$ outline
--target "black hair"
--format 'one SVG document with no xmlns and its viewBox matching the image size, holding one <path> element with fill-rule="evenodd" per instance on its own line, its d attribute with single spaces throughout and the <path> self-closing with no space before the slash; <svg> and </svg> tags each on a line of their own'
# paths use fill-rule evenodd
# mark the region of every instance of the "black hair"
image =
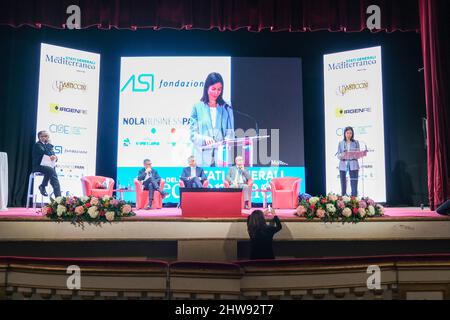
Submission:
<svg viewBox="0 0 450 320">
<path fill-rule="evenodd" d="M 220 95 L 217 99 L 217 104 L 221 105 L 225 105 L 225 101 L 223 99 L 223 95 L 224 87 L 223 89 L 224 84 L 222 76 L 218 73 L 214 72 L 208 75 L 205 81 L 204 87 L 203 94 L 202 98 L 200 100 L 206 104 L 210 103 L 209 102 L 209 100 L 208 91 L 209 87 L 215 84 L 220 83 L 222 84 L 222 91 Z"/>
<path fill-rule="evenodd" d="M 40 139 L 40 137 L 42 134 L 48 132 L 44 130 L 40 131 L 37 133 L 37 138 Z"/>
<path fill-rule="evenodd" d="M 355 136 L 353 127 L 349 127 L 351 126 L 347 127 L 344 129 L 343 140 L 346 141 L 346 133 L 347 131 L 351 131 L 352 133 L 351 141 L 353 141 L 351 142 L 355 141 L 354 136 Z"/>
<path fill-rule="evenodd" d="M 254 210 L 251 214 L 247 219 L 247 228 L 250 238 L 254 238 L 258 233 L 266 228 L 266 223 L 263 211 L 259 210 Z"/>
</svg>

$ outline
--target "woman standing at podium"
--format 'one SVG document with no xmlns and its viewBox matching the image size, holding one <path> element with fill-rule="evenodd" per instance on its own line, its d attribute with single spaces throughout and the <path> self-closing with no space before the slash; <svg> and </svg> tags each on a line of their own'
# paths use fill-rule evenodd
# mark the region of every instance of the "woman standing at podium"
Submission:
<svg viewBox="0 0 450 320">
<path fill-rule="evenodd" d="M 190 138 L 193 144 L 193 154 L 197 161 L 199 166 L 204 167 L 216 166 L 218 157 L 218 148 L 215 144 L 219 143 L 227 139 L 234 139 L 234 119 L 232 107 L 226 103 L 223 98 L 224 83 L 222 76 L 218 73 L 211 73 L 206 77 L 202 98 L 193 106 L 190 121 Z M 213 145 L 215 147 L 207 147 Z"/>
<path fill-rule="evenodd" d="M 339 165 L 341 188 L 341 192 L 342 196 L 347 195 L 347 172 L 349 172 L 350 177 L 351 191 L 351 195 L 357 197 L 358 195 L 358 188 L 359 170 L 360 168 L 358 160 L 355 158 L 344 158 L 344 153 L 349 152 L 360 151 L 360 142 L 354 139 L 354 129 L 351 127 L 346 127 L 344 130 L 344 139 L 339 142 L 337 156 L 340 161 Z"/>
</svg>

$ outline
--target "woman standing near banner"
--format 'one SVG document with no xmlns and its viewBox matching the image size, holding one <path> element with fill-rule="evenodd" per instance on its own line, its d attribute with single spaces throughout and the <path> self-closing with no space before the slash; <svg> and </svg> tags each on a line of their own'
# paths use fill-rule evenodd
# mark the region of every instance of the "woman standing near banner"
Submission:
<svg viewBox="0 0 450 320">
<path fill-rule="evenodd" d="M 218 73 L 211 73 L 206 77 L 202 98 L 193 106 L 190 121 L 190 138 L 193 144 L 193 156 L 197 159 L 198 165 L 206 167 L 215 166 L 218 155 L 218 147 L 217 143 L 221 142 L 227 139 L 234 139 L 234 119 L 232 107 L 223 100 L 223 89 L 224 85 L 222 76 Z"/>
<path fill-rule="evenodd" d="M 343 155 L 348 152 L 360 151 L 360 142 L 354 139 L 354 129 L 351 127 L 346 127 L 344 130 L 344 137 L 343 141 L 339 142 L 337 156 L 340 161 L 339 164 L 340 177 L 341 187 L 341 194 L 346 196 L 347 192 L 347 183 L 346 178 L 348 171 L 350 175 L 350 182 L 351 186 L 352 196 L 358 196 L 358 187 L 359 171 L 360 167 L 357 159 L 353 158 L 347 159 Z"/>
</svg>

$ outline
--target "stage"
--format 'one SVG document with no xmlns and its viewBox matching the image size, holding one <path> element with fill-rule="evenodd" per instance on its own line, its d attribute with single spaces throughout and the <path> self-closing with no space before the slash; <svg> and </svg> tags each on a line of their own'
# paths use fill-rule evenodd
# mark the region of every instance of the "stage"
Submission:
<svg viewBox="0 0 450 320">
<path fill-rule="evenodd" d="M 153 254 L 148 253 L 149 247 L 145 249 L 146 253 L 131 253 L 139 247 L 136 243 L 157 243 L 166 245 L 167 256 L 173 259 L 204 260 L 232 260 L 238 258 L 238 243 L 248 244 L 248 236 L 245 219 L 252 210 L 244 210 L 241 218 L 183 218 L 179 208 L 166 208 L 148 211 L 140 210 L 136 212 L 136 216 L 124 219 L 122 221 L 98 225 L 85 223 L 81 224 L 73 224 L 69 222 L 55 222 L 48 219 L 35 210 L 22 208 L 13 208 L 5 212 L 0 212 L 0 242 L 5 250 L 9 247 L 26 244 L 33 244 L 29 248 L 33 254 L 44 255 L 45 250 L 49 250 L 47 255 L 64 255 L 68 248 L 59 246 L 64 243 L 79 246 L 81 256 L 89 244 L 89 255 L 107 256 L 101 248 L 114 246 L 123 249 L 115 251 L 110 255 L 141 257 L 164 257 L 166 253 L 160 252 Z M 434 212 L 417 208 L 386 208 L 385 217 L 368 218 L 366 222 L 356 224 L 326 223 L 319 221 L 308 221 L 304 218 L 294 216 L 294 210 L 276 210 L 283 224 L 283 229 L 275 237 L 275 245 L 290 246 L 291 251 L 305 243 L 313 243 L 317 244 L 344 243 L 350 248 L 365 242 L 389 241 L 394 242 L 415 242 L 414 247 L 430 241 L 450 240 L 450 217 L 441 216 Z M 40 252 L 39 245 L 47 248 Z M 56 253 L 58 247 L 62 250 L 61 254 Z M 294 256 L 290 253 L 284 256 Z"/>
</svg>

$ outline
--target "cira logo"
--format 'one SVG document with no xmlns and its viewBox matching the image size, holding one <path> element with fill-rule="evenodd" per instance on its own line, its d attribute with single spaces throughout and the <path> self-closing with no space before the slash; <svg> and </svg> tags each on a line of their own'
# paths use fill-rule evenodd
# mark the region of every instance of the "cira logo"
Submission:
<svg viewBox="0 0 450 320">
<path fill-rule="evenodd" d="M 126 82 L 121 89 L 121 92 L 123 92 L 131 85 L 132 92 L 147 92 L 149 91 L 154 92 L 155 87 L 154 85 L 155 79 L 154 74 L 145 74 L 135 75 L 133 74 Z"/>
</svg>

